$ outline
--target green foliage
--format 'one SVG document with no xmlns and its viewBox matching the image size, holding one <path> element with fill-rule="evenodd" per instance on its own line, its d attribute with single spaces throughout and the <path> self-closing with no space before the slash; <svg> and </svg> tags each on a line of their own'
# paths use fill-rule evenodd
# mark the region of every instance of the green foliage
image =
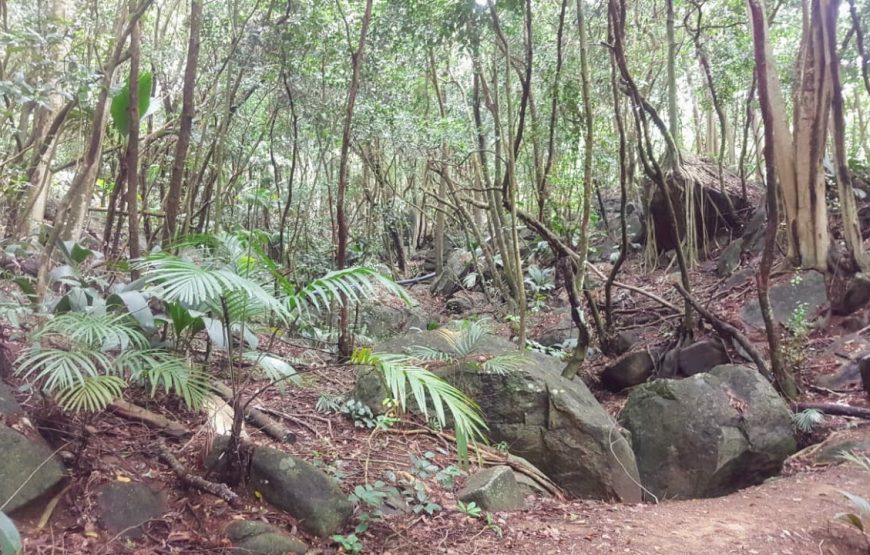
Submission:
<svg viewBox="0 0 870 555">
<path fill-rule="evenodd" d="M 824 414 L 820 411 L 816 409 L 807 409 L 793 414 L 792 419 L 796 428 L 800 431 L 806 433 L 812 432 L 816 427 L 824 422 Z"/>
<path fill-rule="evenodd" d="M 853 506 L 855 510 L 851 512 L 845 512 L 837 514 L 835 518 L 857 529 L 863 534 L 867 533 L 868 523 L 870 523 L 870 501 L 863 497 L 842 490 L 841 493 Z M 865 471 L 870 472 L 870 457 L 849 451 L 840 452 L 840 458 L 857 466 Z"/>
<path fill-rule="evenodd" d="M 339 412 L 352 420 L 355 427 L 362 428 L 374 428 L 377 424 L 377 420 L 372 412 L 370 407 L 355 399 L 347 399 L 339 406 Z"/>
<path fill-rule="evenodd" d="M 22 540 L 14 523 L 2 512 L 0 512 L 0 555 L 17 555 L 22 552 L 23 548 Z"/>
<path fill-rule="evenodd" d="M 461 501 L 457 501 L 457 509 L 462 513 L 472 518 L 480 518 L 483 516 L 483 512 L 481 508 L 473 501 L 466 504 Z"/>
<path fill-rule="evenodd" d="M 445 426 L 447 422 L 445 407 L 451 414 L 456 435 L 458 452 L 461 460 L 467 460 L 468 454 L 467 449 L 469 441 L 484 440 L 486 426 L 477 404 L 463 393 L 439 377 L 417 364 L 417 360 L 406 355 L 394 354 L 376 354 L 367 349 L 359 349 L 351 356 L 354 364 L 371 366 L 381 372 L 393 398 L 397 400 L 401 409 L 406 411 L 409 397 L 409 389 L 417 408 L 423 413 L 424 418 L 429 419 L 430 403 L 440 425 Z"/>
<path fill-rule="evenodd" d="M 123 88 L 113 96 L 111 104 L 111 113 L 114 125 L 117 131 L 123 136 L 129 135 L 130 130 L 130 83 L 128 79 Z M 140 118 L 144 117 L 147 113 L 150 105 L 152 84 L 152 75 L 149 71 L 138 75 L 138 111 Z"/>
<path fill-rule="evenodd" d="M 361 552 L 364 546 L 356 534 L 343 535 L 337 534 L 330 537 L 344 552 L 355 555 Z"/>
<path fill-rule="evenodd" d="M 133 382 L 148 387 L 153 397 L 160 388 L 179 396 L 192 408 L 199 407 L 210 389 L 209 382 L 202 373 L 164 351 L 150 348 L 149 343 L 130 316 L 75 312 L 67 312 L 50 318 L 32 334 L 32 345 L 23 350 L 17 362 L 17 374 L 38 383 L 44 390 L 55 397 L 62 409 L 72 412 L 99 412 L 119 396 L 127 385 L 127 376 Z"/>
</svg>

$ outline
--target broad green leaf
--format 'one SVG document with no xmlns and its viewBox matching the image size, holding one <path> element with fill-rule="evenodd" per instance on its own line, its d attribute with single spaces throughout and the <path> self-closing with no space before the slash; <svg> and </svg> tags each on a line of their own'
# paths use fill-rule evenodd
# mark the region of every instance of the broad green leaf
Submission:
<svg viewBox="0 0 870 555">
<path fill-rule="evenodd" d="M 155 326 L 153 314 L 144 295 L 137 291 L 129 291 L 113 294 L 107 300 L 107 305 L 112 306 L 124 306 L 132 317 L 136 320 L 143 329 L 148 330 L 153 330 Z"/>
<path fill-rule="evenodd" d="M 129 78 L 124 87 L 113 97 L 111 107 L 111 113 L 114 125 L 116 129 L 120 134 L 125 136 L 129 134 L 130 128 L 129 108 L 130 104 Z M 152 84 L 152 76 L 150 72 L 140 73 L 138 80 L 138 101 L 140 118 L 147 114 L 150 103 L 150 99 Z"/>
<path fill-rule="evenodd" d="M 2 512 L 0 512 L 0 555 L 18 555 L 22 550 L 22 542 L 18 531 L 14 523 Z"/>
</svg>

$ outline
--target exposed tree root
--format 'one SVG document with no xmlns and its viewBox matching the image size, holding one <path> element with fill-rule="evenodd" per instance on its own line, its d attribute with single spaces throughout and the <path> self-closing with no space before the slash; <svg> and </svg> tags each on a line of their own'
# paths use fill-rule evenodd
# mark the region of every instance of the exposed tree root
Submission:
<svg viewBox="0 0 870 555">
<path fill-rule="evenodd" d="M 158 449 L 159 458 L 166 463 L 186 486 L 195 488 L 213 495 L 222 499 L 234 507 L 240 507 L 242 504 L 240 497 L 225 484 L 212 482 L 191 473 L 184 466 L 168 449 L 165 445 L 160 445 Z"/>
</svg>

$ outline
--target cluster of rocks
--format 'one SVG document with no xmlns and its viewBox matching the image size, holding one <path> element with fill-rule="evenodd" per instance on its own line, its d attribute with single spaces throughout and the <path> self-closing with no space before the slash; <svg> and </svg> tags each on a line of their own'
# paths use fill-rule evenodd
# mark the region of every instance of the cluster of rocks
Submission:
<svg viewBox="0 0 870 555">
<path fill-rule="evenodd" d="M 632 502 L 642 501 L 645 492 L 660 498 L 691 498 L 723 495 L 777 474 L 784 460 L 795 448 L 790 410 L 770 385 L 755 369 L 728 364 L 721 345 L 709 342 L 680 349 L 672 363 L 675 379 L 659 379 L 643 384 L 655 366 L 650 353 L 631 353 L 619 362 L 639 376 L 618 419 L 609 415 L 581 381 L 561 378 L 562 364 L 553 358 L 535 353 L 524 354 L 525 363 L 506 373 L 484 373 L 473 363 L 460 361 L 435 370 L 443 378 L 476 400 L 487 421 L 491 441 L 508 444 L 512 453 L 528 460 L 572 496 Z M 354 396 L 369 406 L 378 407 L 389 396 L 381 375 L 374 371 L 360 371 Z M 414 345 L 446 350 L 444 335 L 425 332 L 394 339 L 377 347 L 383 352 L 399 352 Z M 516 353 L 514 344 L 491 335 L 476 345 L 477 353 L 492 355 Z M 481 483 L 501 483 L 508 479 L 492 471 L 479 479 Z"/>
</svg>

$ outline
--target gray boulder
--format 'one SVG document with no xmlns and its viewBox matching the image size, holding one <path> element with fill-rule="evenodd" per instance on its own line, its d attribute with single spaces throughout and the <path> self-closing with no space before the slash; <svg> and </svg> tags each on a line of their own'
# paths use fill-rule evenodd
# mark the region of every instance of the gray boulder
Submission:
<svg viewBox="0 0 870 555">
<path fill-rule="evenodd" d="M 97 503 L 100 513 L 100 521 L 110 534 L 120 534 L 123 538 L 137 539 L 144 535 L 144 528 L 152 519 L 159 518 L 166 510 L 165 499 L 161 493 L 153 490 L 143 483 L 114 481 L 105 484 L 97 489 Z"/>
<path fill-rule="evenodd" d="M 684 377 L 688 377 L 699 373 L 706 372 L 719 365 L 728 364 L 730 360 L 727 353 L 721 343 L 717 341 L 708 339 L 699 341 L 686 347 L 679 349 L 677 357 L 677 375 Z"/>
<path fill-rule="evenodd" d="M 611 365 L 605 368 L 601 375 L 601 384 L 610 391 L 615 392 L 643 383 L 651 376 L 655 368 L 653 359 L 647 351 L 637 351 L 626 355 Z"/>
<path fill-rule="evenodd" d="M 65 477 L 64 467 L 53 454 L 51 449 L 42 441 L 29 438 L 10 428 L 0 424 L 0 504 L 8 501 L 3 512 L 12 512 L 52 492 Z"/>
<path fill-rule="evenodd" d="M 572 495 L 579 497 L 623 500 L 631 503 L 641 499 L 634 456 L 622 429 L 597 401 L 585 385 L 578 380 L 570 381 L 560 377 L 563 364 L 554 358 L 536 353 L 525 353 L 526 363 L 506 373 L 484 373 L 474 360 L 459 361 L 438 369 L 437 373 L 477 401 L 489 427 L 489 437 L 494 442 L 505 442 L 513 453 L 526 459 Z M 361 370 L 354 396 L 376 411 L 389 396 L 380 374 L 371 370 Z M 377 352 L 401 353 L 406 348 L 417 345 L 445 351 L 449 350 L 449 344 L 441 333 L 426 332 L 398 338 L 375 347 Z M 499 355 L 517 352 L 515 345 L 501 338 L 489 335 L 477 342 L 475 354 Z"/>
<path fill-rule="evenodd" d="M 23 416 L 24 412 L 22 408 L 14 397 L 12 389 L 6 384 L 0 381 L 0 415 L 7 416 Z"/>
<path fill-rule="evenodd" d="M 428 317 L 420 308 L 407 306 L 395 307 L 381 303 L 365 304 L 360 308 L 356 323 L 360 326 L 365 326 L 366 336 L 377 340 L 386 339 L 406 332 L 413 328 L 426 329 L 429 321 Z"/>
<path fill-rule="evenodd" d="M 532 339 L 546 347 L 562 346 L 566 341 L 577 338 L 577 330 L 571 318 L 570 309 L 559 310 L 559 319 L 555 324 L 539 331 Z"/>
<path fill-rule="evenodd" d="M 740 366 L 724 365 L 683 380 L 660 379 L 637 387 L 631 393 L 619 419 L 631 433 L 631 439 L 643 485 L 659 498 L 696 498 L 721 496 L 747 486 L 757 484 L 779 472 L 783 462 L 796 449 L 790 410 L 768 382 L 755 370 Z"/>
<path fill-rule="evenodd" d="M 279 527 L 258 521 L 236 521 L 227 526 L 225 533 L 233 545 L 232 555 L 285 555 L 289 554 L 304 555 L 308 550 L 308 546 L 303 542 L 289 535 Z"/>
<path fill-rule="evenodd" d="M 430 287 L 430 291 L 436 295 L 448 297 L 462 288 L 461 280 L 467 272 L 472 260 L 472 256 L 470 252 L 464 249 L 458 249 L 451 252 L 444 264 L 442 271 L 435 279 Z"/>
<path fill-rule="evenodd" d="M 458 494 L 458 499 L 466 503 L 473 502 L 483 510 L 494 512 L 509 511 L 522 509 L 524 505 L 524 496 L 511 468 L 507 466 L 500 465 L 477 472 L 469 477 L 464 488 Z"/>
<path fill-rule="evenodd" d="M 741 237 L 730 243 L 720 254 L 717 264 L 717 275 L 720 277 L 730 276 L 740 265 L 744 241 Z"/>
<path fill-rule="evenodd" d="M 813 270 L 803 272 L 790 280 L 770 287 L 769 296 L 774 319 L 781 324 L 787 323 L 797 309 L 802 306 L 806 309 L 807 318 L 812 319 L 816 314 L 828 301 L 827 290 L 824 275 Z M 751 301 L 744 305 L 741 311 L 741 317 L 747 324 L 760 329 L 764 328 L 764 323 L 757 299 L 754 295 Z"/>
<path fill-rule="evenodd" d="M 250 486 L 261 493 L 269 503 L 289 513 L 300 521 L 300 528 L 317 536 L 326 537 L 339 531 L 351 515 L 352 507 L 345 494 L 321 471 L 312 465 L 281 451 L 269 447 L 261 446 L 254 449 L 251 464 Z"/>
</svg>

